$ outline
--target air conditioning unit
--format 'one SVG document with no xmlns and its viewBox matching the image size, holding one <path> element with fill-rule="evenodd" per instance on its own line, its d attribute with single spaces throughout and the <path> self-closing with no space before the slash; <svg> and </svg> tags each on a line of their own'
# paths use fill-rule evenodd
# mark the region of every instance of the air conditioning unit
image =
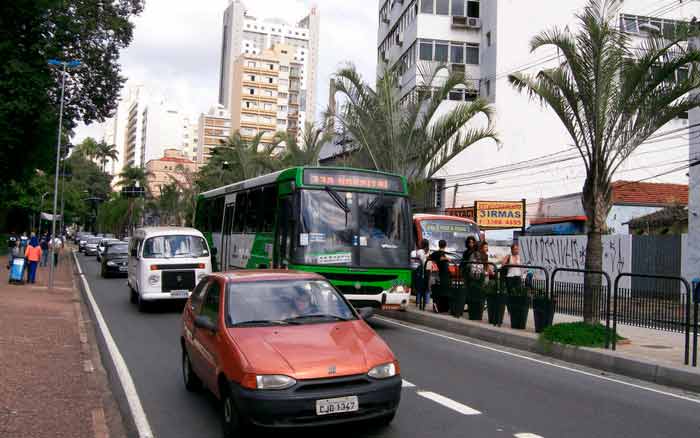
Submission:
<svg viewBox="0 0 700 438">
<path fill-rule="evenodd" d="M 400 46 L 402 46 L 404 42 L 404 36 L 403 32 L 399 32 L 396 37 L 396 44 Z"/>
<path fill-rule="evenodd" d="M 468 17 L 467 20 L 467 27 L 472 28 L 481 28 L 481 20 L 478 18 Z"/>
<path fill-rule="evenodd" d="M 452 16 L 452 28 L 462 29 L 466 29 L 468 27 L 467 24 L 467 17 L 459 16 Z"/>
</svg>

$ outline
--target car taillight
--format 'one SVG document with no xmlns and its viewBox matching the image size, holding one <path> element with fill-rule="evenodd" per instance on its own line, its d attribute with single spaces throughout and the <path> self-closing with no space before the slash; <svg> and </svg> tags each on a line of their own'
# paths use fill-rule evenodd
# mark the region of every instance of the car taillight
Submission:
<svg viewBox="0 0 700 438">
<path fill-rule="evenodd" d="M 158 270 L 158 265 L 150 265 L 150 269 L 151 271 L 155 271 Z"/>
</svg>

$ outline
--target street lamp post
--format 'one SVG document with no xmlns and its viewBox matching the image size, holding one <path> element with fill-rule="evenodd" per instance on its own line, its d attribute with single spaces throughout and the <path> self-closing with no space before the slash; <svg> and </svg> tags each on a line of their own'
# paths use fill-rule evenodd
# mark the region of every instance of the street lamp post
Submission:
<svg viewBox="0 0 700 438">
<path fill-rule="evenodd" d="M 456 183 L 452 188 L 454 188 L 453 199 L 452 208 L 456 208 L 456 204 L 457 194 L 460 187 L 465 187 L 469 186 L 482 185 L 482 184 L 487 185 L 492 185 L 497 183 L 497 181 L 488 181 L 484 182 L 480 182 L 463 184 Z M 444 188 L 447 189 L 451 187 L 449 187 Z"/>
<path fill-rule="evenodd" d="M 56 162 L 54 188 L 52 223 L 52 239 L 56 238 L 56 219 L 58 203 L 58 187 L 60 166 L 61 148 L 62 122 L 66 72 L 67 68 L 77 67 L 81 63 L 78 61 L 64 61 L 52 59 L 47 62 L 55 66 L 61 66 L 61 88 L 59 110 L 59 121 L 56 157 Z M 55 251 L 53 243 L 50 247 L 50 262 L 49 281 L 48 285 L 49 289 L 53 289 L 54 273 L 54 255 Z"/>
</svg>

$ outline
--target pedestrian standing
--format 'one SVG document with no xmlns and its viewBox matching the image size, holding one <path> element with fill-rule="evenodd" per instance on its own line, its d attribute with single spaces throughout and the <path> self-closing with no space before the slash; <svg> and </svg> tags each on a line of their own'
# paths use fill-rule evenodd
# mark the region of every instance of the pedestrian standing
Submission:
<svg viewBox="0 0 700 438">
<path fill-rule="evenodd" d="M 48 265 L 49 247 L 50 241 L 49 243 L 49 238 L 48 233 L 44 233 L 44 234 L 41 238 L 40 242 L 40 246 L 42 250 L 40 266 L 45 267 Z"/>
<path fill-rule="evenodd" d="M 521 265 L 520 251 L 519 244 L 514 242 L 511 246 L 511 254 L 505 257 L 501 263 L 505 266 L 506 287 L 509 293 L 511 293 L 521 287 L 523 271 L 520 267 L 507 267 L 507 265 Z"/>
<path fill-rule="evenodd" d="M 53 250 L 53 259 L 54 266 L 55 268 L 58 264 L 59 256 L 62 251 L 63 246 L 63 242 L 61 238 L 57 236 L 55 236 L 51 241 L 51 247 Z"/>
<path fill-rule="evenodd" d="M 23 232 L 19 240 L 19 254 L 24 254 L 25 251 L 29 242 L 29 239 L 26 232 Z"/>
<path fill-rule="evenodd" d="M 417 270 L 414 283 L 414 288 L 416 291 L 416 303 L 419 310 L 425 310 L 425 306 L 430 301 L 429 276 L 429 271 L 426 270 L 426 262 L 428 261 L 429 245 L 428 240 L 422 240 L 419 249 L 412 252 L 412 257 L 418 260 L 420 264 Z"/>
<path fill-rule="evenodd" d="M 25 256 L 28 262 L 27 282 L 33 284 L 35 283 L 35 279 L 37 267 L 40 260 L 42 251 L 37 238 L 35 236 L 32 237 L 27 246 L 25 252 Z"/>
</svg>

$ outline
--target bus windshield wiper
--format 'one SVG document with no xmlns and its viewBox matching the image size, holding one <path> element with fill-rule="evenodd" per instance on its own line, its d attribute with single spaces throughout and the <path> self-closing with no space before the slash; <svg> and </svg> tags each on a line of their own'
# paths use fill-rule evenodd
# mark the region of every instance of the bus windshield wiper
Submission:
<svg viewBox="0 0 700 438">
<path fill-rule="evenodd" d="M 343 198 L 333 189 L 329 186 L 325 186 L 324 190 L 325 189 L 340 208 L 343 209 L 346 214 L 351 212 L 350 208 L 349 207 Z"/>
</svg>

